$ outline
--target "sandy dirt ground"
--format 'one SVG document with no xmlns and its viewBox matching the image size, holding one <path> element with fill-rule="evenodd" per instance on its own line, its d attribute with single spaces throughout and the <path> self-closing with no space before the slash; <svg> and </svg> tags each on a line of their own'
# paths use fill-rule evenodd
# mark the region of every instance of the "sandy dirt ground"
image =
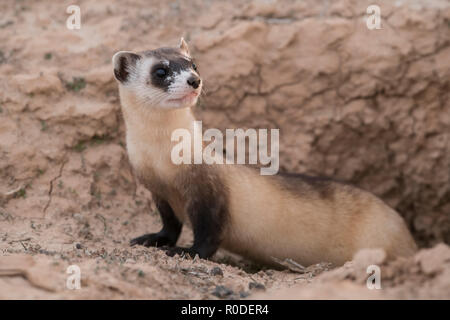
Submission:
<svg viewBox="0 0 450 320">
<path fill-rule="evenodd" d="M 368 2 L 362 1 L 237 1 L 76 1 L 82 13 L 81 30 L 66 29 L 67 7 L 74 1 L 0 1 L 0 299 L 15 299 L 344 299 L 450 299 L 450 137 L 450 29 L 450 2 L 446 1 L 381 2 L 384 33 L 367 42 L 368 32 L 363 19 Z M 111 57 L 118 50 L 140 50 L 176 44 L 182 35 L 189 41 L 205 81 L 205 94 L 197 109 L 198 117 L 213 127 L 281 127 L 281 164 L 284 169 L 332 175 L 371 190 L 398 210 L 405 219 L 421 249 L 414 257 L 387 261 L 380 250 L 364 250 L 342 267 L 334 268 L 325 262 L 299 270 L 271 270 L 220 250 L 211 261 L 167 256 L 157 248 L 129 247 L 129 239 L 145 233 L 159 231 L 161 223 L 149 192 L 136 182 L 128 163 L 116 83 L 112 74 Z M 381 266 L 381 290 L 369 290 L 366 285 L 367 265 Z M 67 267 L 77 265 L 81 272 L 81 290 L 67 289 Z M 179 243 L 189 245 L 193 234 L 184 229 Z"/>
</svg>

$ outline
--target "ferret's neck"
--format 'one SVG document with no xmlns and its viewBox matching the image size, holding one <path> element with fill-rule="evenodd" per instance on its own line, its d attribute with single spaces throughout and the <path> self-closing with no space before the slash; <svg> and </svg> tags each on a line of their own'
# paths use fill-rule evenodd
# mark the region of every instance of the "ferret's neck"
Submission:
<svg viewBox="0 0 450 320">
<path fill-rule="evenodd" d="M 135 97 L 127 92 L 121 91 L 121 98 L 122 110 L 127 130 L 127 134 L 137 134 L 149 143 L 153 141 L 160 143 L 165 141 L 170 144 L 172 132 L 177 129 L 186 129 L 193 133 L 194 128 L 193 124 L 195 119 L 190 108 L 172 109 L 163 109 L 152 106 L 148 106 L 139 104 Z M 164 139 L 162 138 L 168 135 L 168 139 Z"/>
<path fill-rule="evenodd" d="M 199 129 L 194 124 L 195 119 L 190 108 L 174 109 L 160 109 L 150 106 L 140 105 L 133 96 L 125 92 L 121 92 L 121 104 L 126 127 L 126 137 L 128 154 L 133 167 L 139 171 L 148 171 L 148 169 L 162 176 L 167 177 L 175 172 L 177 167 L 173 162 L 171 158 L 171 153 L 173 146 L 176 142 L 171 141 L 172 133 L 178 129 L 187 129 L 193 138 L 194 136 L 194 131 Z"/>
<path fill-rule="evenodd" d="M 186 129 L 192 133 L 194 128 L 193 123 L 195 120 L 190 108 L 162 110 L 130 110 L 129 108 L 123 107 L 124 118 L 128 132 L 139 132 L 144 135 L 147 139 L 160 141 L 163 136 L 169 136 L 168 144 L 173 131 L 177 129 Z"/>
</svg>

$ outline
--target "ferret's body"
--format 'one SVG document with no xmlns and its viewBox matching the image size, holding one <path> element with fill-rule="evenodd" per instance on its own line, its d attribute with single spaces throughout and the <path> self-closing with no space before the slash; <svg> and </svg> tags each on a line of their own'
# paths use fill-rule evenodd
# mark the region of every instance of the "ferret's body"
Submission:
<svg viewBox="0 0 450 320">
<path fill-rule="evenodd" d="M 354 253 L 363 248 L 383 248 L 389 257 L 409 255 L 415 252 L 415 245 L 401 217 L 381 201 L 371 194 L 353 187 L 328 180 L 310 180 L 306 177 L 293 177 L 292 185 L 286 186 L 286 180 L 277 176 L 260 176 L 257 171 L 230 167 L 225 174 L 228 186 L 232 189 L 230 197 L 230 218 L 229 229 L 223 243 L 224 247 L 232 251 L 268 264 L 272 261 L 271 256 L 280 259 L 290 258 L 304 265 L 327 261 L 339 266 L 352 258 Z M 251 183 L 252 188 L 246 187 Z"/>
<path fill-rule="evenodd" d="M 146 64 L 151 65 L 159 54 L 151 54 L 151 63 L 140 57 L 115 58 L 115 75 L 123 85 L 119 86 L 122 106 L 127 132 L 127 147 L 130 161 L 139 179 L 153 194 L 163 221 L 163 229 L 158 233 L 145 235 L 133 240 L 131 244 L 142 244 L 148 246 L 168 246 L 168 254 L 183 253 L 198 254 L 203 258 L 208 258 L 220 247 L 266 264 L 274 264 L 272 257 L 280 259 L 290 258 L 304 265 L 326 261 L 338 265 L 350 260 L 360 248 L 383 248 L 389 257 L 409 255 L 416 251 L 416 246 L 401 217 L 393 210 L 372 194 L 349 185 L 330 180 L 299 175 L 285 175 L 263 176 L 253 168 L 241 165 L 174 164 L 171 160 L 171 151 L 175 144 L 171 139 L 172 131 L 183 127 L 193 133 L 195 129 L 193 125 L 194 118 L 189 107 L 173 108 L 156 108 L 145 105 L 133 85 L 119 79 L 118 75 L 133 71 L 126 61 L 144 61 L 131 67 L 138 69 Z M 190 248 L 174 247 L 183 224 L 191 225 L 194 232 L 194 245 Z"/>
</svg>

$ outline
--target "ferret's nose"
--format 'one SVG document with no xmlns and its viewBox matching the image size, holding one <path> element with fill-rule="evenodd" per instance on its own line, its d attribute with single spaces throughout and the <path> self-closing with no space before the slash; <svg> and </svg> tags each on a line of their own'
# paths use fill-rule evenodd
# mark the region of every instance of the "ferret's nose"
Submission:
<svg viewBox="0 0 450 320">
<path fill-rule="evenodd" d="M 201 79 L 199 77 L 195 76 L 190 76 L 192 77 L 189 77 L 187 81 L 188 85 L 192 86 L 195 89 L 197 89 L 199 86 L 201 82 Z"/>
</svg>

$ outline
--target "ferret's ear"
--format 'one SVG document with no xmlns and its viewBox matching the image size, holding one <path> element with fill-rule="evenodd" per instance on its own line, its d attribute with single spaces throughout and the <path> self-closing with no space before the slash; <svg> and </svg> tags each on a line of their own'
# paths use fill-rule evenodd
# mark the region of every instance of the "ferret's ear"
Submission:
<svg viewBox="0 0 450 320">
<path fill-rule="evenodd" d="M 190 54 L 188 46 L 186 42 L 183 37 L 180 40 L 179 47 L 180 51 L 185 55 L 189 57 L 190 57 Z"/>
<path fill-rule="evenodd" d="M 127 51 L 119 51 L 114 55 L 112 59 L 114 70 L 114 75 L 116 79 L 120 82 L 126 82 L 129 78 L 130 73 L 136 67 L 136 62 L 140 59 L 139 55 L 133 52 Z"/>
</svg>

